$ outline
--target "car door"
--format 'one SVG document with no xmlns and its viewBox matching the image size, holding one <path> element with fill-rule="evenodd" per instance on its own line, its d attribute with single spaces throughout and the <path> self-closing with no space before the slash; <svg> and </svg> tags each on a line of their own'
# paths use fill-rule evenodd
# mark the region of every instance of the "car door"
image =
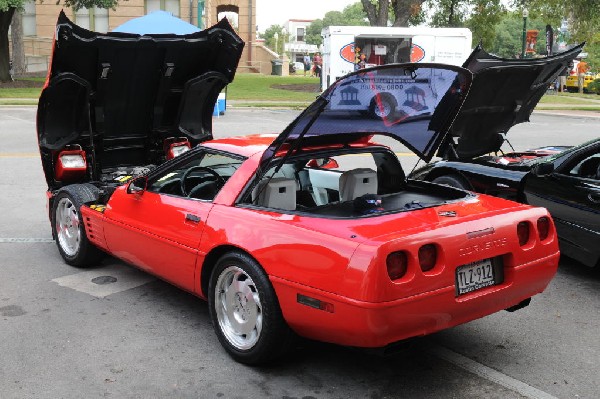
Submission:
<svg viewBox="0 0 600 399">
<path fill-rule="evenodd" d="M 203 173 L 206 163 L 215 164 L 209 153 L 197 150 L 193 156 L 180 163 L 149 178 L 145 190 L 117 190 L 109 202 L 105 215 L 108 221 L 105 231 L 107 245 L 113 254 L 189 291 L 194 291 L 196 285 L 195 276 L 199 245 L 206 221 L 212 207 L 212 200 L 219 190 L 213 193 L 211 198 L 195 198 L 187 196 L 198 183 L 205 180 Z M 181 191 L 181 180 L 184 175 L 186 188 L 185 193 Z M 236 158 L 221 157 L 239 163 Z"/>
<path fill-rule="evenodd" d="M 597 171 L 600 164 L 600 157 L 599 148 L 595 148 L 577 155 L 558 167 L 553 173 L 541 176 L 531 174 L 527 177 L 524 190 L 527 202 L 533 205 L 546 207 L 551 213 L 554 219 L 561 243 L 561 249 L 566 255 L 574 258 L 590 266 L 594 266 L 600 256 L 600 248 L 598 244 L 600 240 L 600 176 Z"/>
</svg>

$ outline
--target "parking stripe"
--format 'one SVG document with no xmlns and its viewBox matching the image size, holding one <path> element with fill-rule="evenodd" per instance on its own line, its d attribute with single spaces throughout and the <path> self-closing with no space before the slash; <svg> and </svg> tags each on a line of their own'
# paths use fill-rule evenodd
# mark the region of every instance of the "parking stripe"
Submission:
<svg viewBox="0 0 600 399">
<path fill-rule="evenodd" d="M 0 238 L 0 243 L 52 243 L 55 241 L 51 238 Z"/>
<path fill-rule="evenodd" d="M 429 350 L 430 353 L 439 358 L 447 361 L 463 369 L 516 392 L 530 399 L 559 399 L 554 396 L 529 385 L 466 357 L 448 349 L 440 346 L 435 346 Z"/>
</svg>

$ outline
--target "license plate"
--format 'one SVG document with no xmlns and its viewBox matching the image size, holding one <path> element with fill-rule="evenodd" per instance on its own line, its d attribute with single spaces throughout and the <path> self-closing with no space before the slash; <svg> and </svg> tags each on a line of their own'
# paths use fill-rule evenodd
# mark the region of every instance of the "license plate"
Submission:
<svg viewBox="0 0 600 399">
<path fill-rule="evenodd" d="M 490 286 L 497 284 L 495 270 L 492 259 L 486 259 L 462 266 L 461 266 L 456 269 L 456 287 L 457 295 L 460 295 L 468 293 Z"/>
</svg>

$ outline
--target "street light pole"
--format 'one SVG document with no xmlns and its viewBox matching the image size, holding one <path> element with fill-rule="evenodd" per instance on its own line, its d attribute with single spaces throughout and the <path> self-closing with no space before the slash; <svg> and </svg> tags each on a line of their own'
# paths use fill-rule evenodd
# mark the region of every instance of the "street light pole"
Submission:
<svg viewBox="0 0 600 399">
<path fill-rule="evenodd" d="M 522 43 L 522 49 L 521 58 L 523 59 L 525 58 L 526 48 L 526 34 L 527 26 L 528 10 L 524 8 L 522 14 L 523 18 L 523 22 Z"/>
<path fill-rule="evenodd" d="M 287 40 L 287 31 L 284 27 L 282 30 L 282 50 L 281 57 L 282 59 L 285 58 L 285 48 Z"/>
</svg>

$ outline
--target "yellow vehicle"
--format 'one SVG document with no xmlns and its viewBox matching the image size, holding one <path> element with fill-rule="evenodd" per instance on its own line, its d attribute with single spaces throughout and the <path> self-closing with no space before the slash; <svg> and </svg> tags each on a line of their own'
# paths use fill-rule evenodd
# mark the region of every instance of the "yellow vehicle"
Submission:
<svg viewBox="0 0 600 399">
<path fill-rule="evenodd" d="M 569 92 L 578 92 L 579 90 L 578 76 L 575 74 L 567 77 L 566 80 L 566 90 Z M 588 93 L 587 86 L 599 76 L 588 73 L 584 75 L 583 90 L 584 93 Z"/>
</svg>

